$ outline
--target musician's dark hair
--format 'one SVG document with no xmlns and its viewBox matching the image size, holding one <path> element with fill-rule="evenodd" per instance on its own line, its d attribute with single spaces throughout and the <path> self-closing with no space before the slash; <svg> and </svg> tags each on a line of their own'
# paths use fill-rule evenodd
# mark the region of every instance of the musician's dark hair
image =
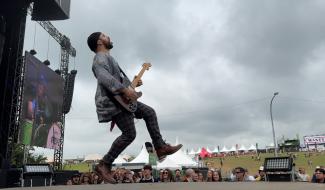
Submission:
<svg viewBox="0 0 325 190">
<path fill-rule="evenodd" d="M 92 50 L 90 51 L 96 52 L 97 46 L 97 42 L 101 34 L 101 32 L 95 32 L 90 35 L 89 36 L 87 40 L 88 47 Z"/>
</svg>

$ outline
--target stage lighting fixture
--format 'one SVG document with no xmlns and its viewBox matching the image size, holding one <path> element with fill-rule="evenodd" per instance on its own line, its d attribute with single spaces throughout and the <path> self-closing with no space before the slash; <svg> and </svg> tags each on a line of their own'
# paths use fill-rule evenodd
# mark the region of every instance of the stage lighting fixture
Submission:
<svg viewBox="0 0 325 190">
<path fill-rule="evenodd" d="M 264 166 L 264 170 L 266 174 L 267 180 L 268 181 L 294 181 L 293 163 L 293 159 L 290 157 L 273 157 L 271 158 L 265 158 Z"/>
<path fill-rule="evenodd" d="M 274 157 L 272 158 L 265 158 L 264 169 L 267 172 L 277 172 L 281 171 L 284 172 L 291 171 L 292 169 L 292 158 L 288 157 Z"/>
<path fill-rule="evenodd" d="M 30 49 L 30 54 L 34 56 L 35 55 L 37 54 L 36 50 L 32 49 L 31 51 Z"/>
<path fill-rule="evenodd" d="M 23 181 L 22 186 L 26 187 L 41 186 L 51 186 L 52 184 L 53 171 L 50 165 L 48 164 L 28 164 L 23 166 Z"/>
<path fill-rule="evenodd" d="M 41 164 L 43 165 L 25 165 L 24 168 L 24 173 L 25 175 L 32 174 L 41 174 L 39 173 L 45 174 L 43 173 L 47 174 L 52 173 L 52 169 L 51 169 L 50 165 L 46 164 Z"/>
<path fill-rule="evenodd" d="M 43 63 L 47 66 L 51 65 L 50 64 L 50 61 L 49 60 L 45 60 Z"/>
</svg>

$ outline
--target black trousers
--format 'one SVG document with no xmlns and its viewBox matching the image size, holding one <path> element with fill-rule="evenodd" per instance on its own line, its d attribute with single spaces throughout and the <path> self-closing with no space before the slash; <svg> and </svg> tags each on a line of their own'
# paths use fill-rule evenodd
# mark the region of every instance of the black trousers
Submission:
<svg viewBox="0 0 325 190">
<path fill-rule="evenodd" d="M 103 158 L 104 162 L 108 164 L 112 164 L 115 159 L 117 158 L 120 153 L 122 153 L 125 148 L 132 143 L 136 136 L 136 131 L 134 122 L 134 118 L 140 119 L 144 119 L 148 131 L 152 140 L 153 144 L 155 148 L 159 148 L 165 144 L 160 133 L 156 114 L 153 108 L 147 105 L 137 101 L 137 109 L 134 113 L 126 112 L 128 111 L 123 111 L 112 118 L 113 120 L 122 132 L 122 134 L 117 138 L 116 138 L 107 154 Z"/>
</svg>

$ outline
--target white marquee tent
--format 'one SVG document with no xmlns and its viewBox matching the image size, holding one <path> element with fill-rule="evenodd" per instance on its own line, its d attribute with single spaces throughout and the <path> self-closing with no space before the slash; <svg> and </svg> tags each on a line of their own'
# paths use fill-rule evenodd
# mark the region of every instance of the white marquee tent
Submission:
<svg viewBox="0 0 325 190">
<path fill-rule="evenodd" d="M 144 143 L 140 152 L 137 157 L 130 162 L 128 163 L 143 163 L 148 164 L 149 162 L 149 155 L 146 149 L 145 145 Z"/>
<path fill-rule="evenodd" d="M 229 151 L 226 147 L 225 145 L 221 150 L 220 152 L 223 153 L 229 152 Z"/>
<path fill-rule="evenodd" d="M 215 153 L 219 153 L 219 151 L 217 147 L 216 146 L 212 152 Z"/>
<path fill-rule="evenodd" d="M 239 151 L 246 152 L 247 150 L 247 149 L 244 145 L 240 145 L 242 146 L 237 150 Z"/>
</svg>

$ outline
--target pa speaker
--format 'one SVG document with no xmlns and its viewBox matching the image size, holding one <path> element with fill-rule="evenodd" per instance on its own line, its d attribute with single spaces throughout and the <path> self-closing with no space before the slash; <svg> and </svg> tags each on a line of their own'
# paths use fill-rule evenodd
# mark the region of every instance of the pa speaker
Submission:
<svg viewBox="0 0 325 190">
<path fill-rule="evenodd" d="M 34 3 L 32 15 L 32 20 L 40 21 L 49 20 L 64 20 L 69 18 L 70 10 L 70 0 L 35 0 Z"/>
</svg>

